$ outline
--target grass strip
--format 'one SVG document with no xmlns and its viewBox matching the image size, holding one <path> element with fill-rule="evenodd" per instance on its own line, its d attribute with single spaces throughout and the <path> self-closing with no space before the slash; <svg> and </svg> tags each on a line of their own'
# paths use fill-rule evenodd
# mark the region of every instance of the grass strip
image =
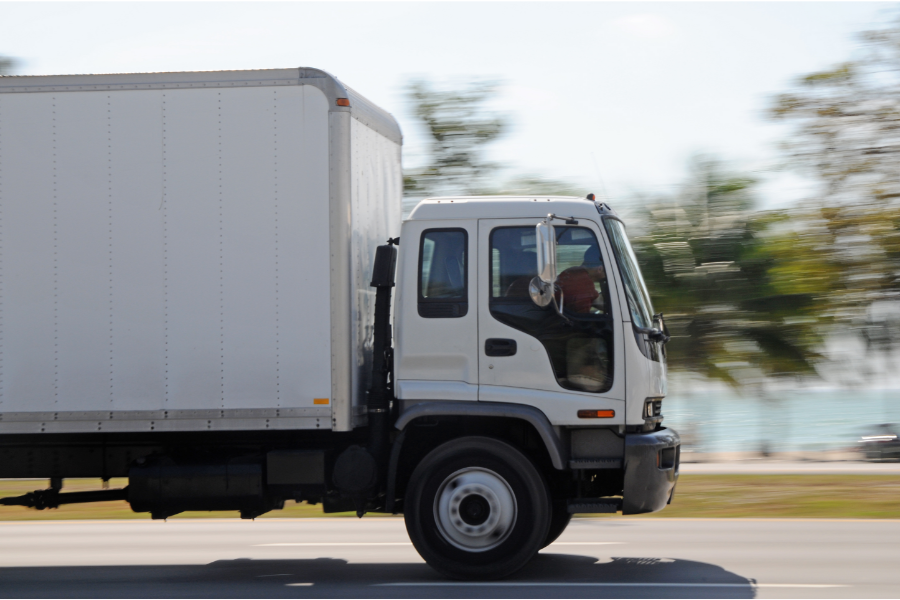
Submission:
<svg viewBox="0 0 900 600">
<path fill-rule="evenodd" d="M 667 518 L 835 518 L 900 519 L 900 475 L 854 475 L 832 474 L 784 475 L 681 475 L 672 504 L 660 512 L 637 517 L 646 519 Z M 0 521 L 103 519 L 149 519 L 149 513 L 133 513 L 126 501 L 116 501 L 77 505 L 65 505 L 55 509 L 39 511 L 22 507 L 0 506 Z M 288 502 L 284 510 L 271 512 L 259 518 L 325 517 L 320 505 Z M 43 480 L 0 480 L 0 497 L 15 496 L 47 487 L 48 482 Z M 65 480 L 64 492 L 101 489 L 101 481 L 92 479 Z M 238 518 L 237 512 L 185 512 L 171 518 Z M 110 480 L 110 488 L 124 487 L 127 483 L 125 479 Z M 355 517 L 355 513 L 338 513 L 327 516 Z M 600 518 L 616 518 L 616 515 L 595 515 Z"/>
<path fill-rule="evenodd" d="M 672 503 L 660 512 L 638 516 L 645 519 L 662 518 L 831 518 L 900 519 L 900 475 L 795 474 L 761 475 L 704 475 L 692 474 L 679 477 Z"/>
</svg>

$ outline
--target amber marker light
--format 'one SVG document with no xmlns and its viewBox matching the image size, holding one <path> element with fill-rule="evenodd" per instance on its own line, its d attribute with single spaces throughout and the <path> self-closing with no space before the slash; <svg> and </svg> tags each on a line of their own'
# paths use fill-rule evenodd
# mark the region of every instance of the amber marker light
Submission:
<svg viewBox="0 0 900 600">
<path fill-rule="evenodd" d="M 336 102 L 338 106 L 350 107 L 350 103 L 349 99 L 345 98 L 337 98 Z"/>
<path fill-rule="evenodd" d="M 314 405 L 328 405 L 329 403 L 329 399 L 327 398 L 315 398 L 314 401 Z"/>
<path fill-rule="evenodd" d="M 615 410 L 579 410 L 577 413 L 578 418 L 611 418 L 615 417 Z"/>
</svg>

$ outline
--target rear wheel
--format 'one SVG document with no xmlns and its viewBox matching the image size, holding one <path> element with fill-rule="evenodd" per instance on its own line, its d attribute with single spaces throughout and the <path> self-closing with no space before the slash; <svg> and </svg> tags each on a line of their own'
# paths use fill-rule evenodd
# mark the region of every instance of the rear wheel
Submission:
<svg viewBox="0 0 900 600">
<path fill-rule="evenodd" d="M 404 502 L 404 517 L 411 540 L 420 554 L 432 568 L 449 577 L 464 579 L 487 579 L 503 577 L 520 569 L 537 553 L 549 529 L 550 503 L 544 479 L 529 459 L 510 445 L 492 438 L 468 437 L 448 442 L 429 453 L 413 471 Z"/>
</svg>

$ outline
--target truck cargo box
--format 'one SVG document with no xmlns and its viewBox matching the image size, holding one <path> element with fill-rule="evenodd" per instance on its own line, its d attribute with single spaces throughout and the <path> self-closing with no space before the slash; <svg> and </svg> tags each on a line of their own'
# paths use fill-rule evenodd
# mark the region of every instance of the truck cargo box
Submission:
<svg viewBox="0 0 900 600">
<path fill-rule="evenodd" d="M 280 429 L 350 429 L 364 418 L 366 375 L 370 360 L 374 295 L 367 284 L 376 246 L 397 235 L 401 216 L 401 135 L 395 119 L 323 71 L 303 68 L 276 70 L 0 78 L 0 433 Z"/>
</svg>

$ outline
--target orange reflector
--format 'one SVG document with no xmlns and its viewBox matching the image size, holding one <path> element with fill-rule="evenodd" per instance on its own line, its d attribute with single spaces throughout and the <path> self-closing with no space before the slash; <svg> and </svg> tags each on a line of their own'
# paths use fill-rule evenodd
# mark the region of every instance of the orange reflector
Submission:
<svg viewBox="0 0 900 600">
<path fill-rule="evenodd" d="M 580 418 L 611 418 L 615 417 L 615 410 L 579 410 L 576 415 Z"/>
<path fill-rule="evenodd" d="M 329 404 L 329 399 L 327 398 L 315 398 L 314 400 L 314 404 L 317 405 L 325 405 Z"/>
<path fill-rule="evenodd" d="M 337 98 L 336 102 L 338 106 L 342 106 L 349 107 L 350 103 L 349 99 L 345 98 Z"/>
</svg>

